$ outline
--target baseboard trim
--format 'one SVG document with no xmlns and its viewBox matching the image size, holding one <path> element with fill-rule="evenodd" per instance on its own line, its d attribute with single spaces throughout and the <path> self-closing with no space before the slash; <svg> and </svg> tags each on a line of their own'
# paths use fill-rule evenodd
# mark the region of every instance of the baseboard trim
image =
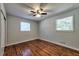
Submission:
<svg viewBox="0 0 79 59">
<path fill-rule="evenodd" d="M 61 46 L 72 49 L 73 50 L 79 51 L 79 49 L 74 47 L 73 47 L 63 44 L 56 42 L 47 40 L 49 39 L 39 38 L 42 40 L 50 42 Z"/>
<path fill-rule="evenodd" d="M 10 44 L 6 44 L 6 46 L 8 46 L 18 44 L 24 42 L 31 41 L 32 40 L 39 39 L 37 37 L 35 38 L 29 39 L 24 41 L 12 43 Z"/>
<path fill-rule="evenodd" d="M 58 42 L 52 41 L 47 40 L 49 39 L 40 38 L 36 38 L 38 37 L 30 39 L 24 41 L 13 43 L 5 45 L 8 46 L 18 44 L 24 42 L 31 41 L 32 40 L 39 39 L 50 42 L 61 46 L 69 48 L 74 50 L 79 51 L 79 49 L 74 47 L 69 46 L 64 44 L 62 44 Z"/>
</svg>

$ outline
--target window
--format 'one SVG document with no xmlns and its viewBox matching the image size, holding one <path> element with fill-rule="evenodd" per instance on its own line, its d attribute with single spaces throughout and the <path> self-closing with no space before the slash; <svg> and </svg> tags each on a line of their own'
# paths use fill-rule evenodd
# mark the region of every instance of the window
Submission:
<svg viewBox="0 0 79 59">
<path fill-rule="evenodd" d="M 20 31 L 30 31 L 30 23 L 22 22 L 20 24 Z"/>
<path fill-rule="evenodd" d="M 61 31 L 73 31 L 73 16 L 69 16 L 71 17 L 68 17 L 61 19 L 56 20 L 56 30 Z"/>
</svg>

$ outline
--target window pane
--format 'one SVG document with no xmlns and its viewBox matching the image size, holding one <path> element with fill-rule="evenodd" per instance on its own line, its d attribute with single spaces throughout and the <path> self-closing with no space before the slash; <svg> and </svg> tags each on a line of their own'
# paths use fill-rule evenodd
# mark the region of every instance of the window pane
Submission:
<svg viewBox="0 0 79 59">
<path fill-rule="evenodd" d="M 57 30 L 64 31 L 62 30 L 68 31 L 72 31 L 73 29 L 73 16 L 69 16 L 71 17 L 67 17 L 62 19 L 56 20 L 56 30 Z"/>
<path fill-rule="evenodd" d="M 21 22 L 20 25 L 20 31 L 30 31 L 30 23 Z"/>
</svg>

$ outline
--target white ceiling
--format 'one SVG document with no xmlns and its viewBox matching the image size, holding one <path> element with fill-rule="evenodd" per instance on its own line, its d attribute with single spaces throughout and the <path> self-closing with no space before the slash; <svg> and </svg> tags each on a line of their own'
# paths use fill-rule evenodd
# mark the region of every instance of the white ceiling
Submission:
<svg viewBox="0 0 79 59">
<path fill-rule="evenodd" d="M 9 14 L 15 16 L 16 16 L 30 20 L 34 20 L 39 21 L 50 16 L 52 16 L 59 13 L 70 10 L 74 9 L 79 7 L 79 4 L 77 3 L 23 3 L 25 4 L 21 3 L 6 3 L 5 6 L 7 14 Z M 40 8 L 40 7 L 44 9 L 45 11 L 46 13 L 47 11 L 47 15 L 45 15 L 41 17 L 39 17 L 39 18 L 34 16 L 28 11 L 33 10 Z"/>
</svg>

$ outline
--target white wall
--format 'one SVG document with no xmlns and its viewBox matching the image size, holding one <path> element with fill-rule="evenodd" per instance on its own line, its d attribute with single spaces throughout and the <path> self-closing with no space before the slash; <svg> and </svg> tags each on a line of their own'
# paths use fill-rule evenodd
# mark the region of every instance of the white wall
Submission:
<svg viewBox="0 0 79 59">
<path fill-rule="evenodd" d="M 45 39 L 51 42 L 54 42 L 63 44 L 64 42 L 64 45 L 68 46 L 79 49 L 79 9 L 75 9 L 75 10 L 70 11 L 57 15 L 53 17 L 53 16 L 50 18 L 44 20 L 40 22 L 39 26 L 40 28 L 40 37 L 43 39 Z M 65 17 L 70 16 L 73 15 L 74 17 L 74 25 L 75 27 L 74 32 L 60 32 L 56 31 L 56 20 L 60 18 L 64 18 Z"/>
<path fill-rule="evenodd" d="M 27 41 L 31 39 L 34 39 L 38 37 L 38 32 L 37 27 L 38 27 L 36 22 L 34 21 L 33 21 L 26 19 L 19 18 L 14 16 L 8 15 L 7 20 L 7 26 L 8 34 L 7 41 L 7 45 L 15 44 Z M 30 23 L 31 27 L 31 31 L 29 32 L 21 32 L 20 29 L 20 22 L 26 22 Z"/>
</svg>

